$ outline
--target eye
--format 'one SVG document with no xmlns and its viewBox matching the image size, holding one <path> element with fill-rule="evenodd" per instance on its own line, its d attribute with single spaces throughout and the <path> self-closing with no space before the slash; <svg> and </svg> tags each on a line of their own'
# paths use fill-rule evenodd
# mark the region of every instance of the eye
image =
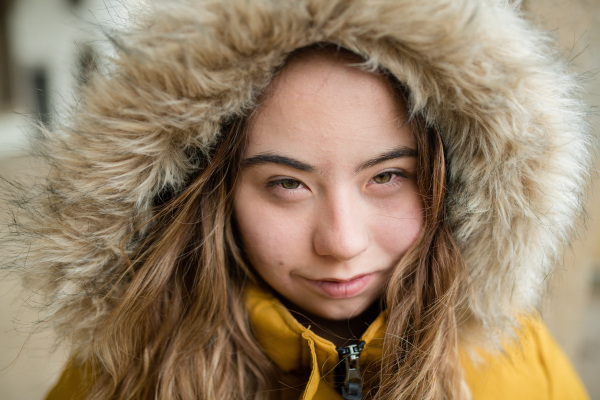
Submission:
<svg viewBox="0 0 600 400">
<path fill-rule="evenodd" d="M 367 186 L 372 186 L 373 189 L 380 190 L 387 190 L 395 187 L 401 185 L 408 177 L 405 171 L 401 169 L 389 169 L 380 172 L 372 177 L 368 182 Z"/>
<path fill-rule="evenodd" d="M 377 175 L 372 178 L 375 183 L 380 184 L 384 184 L 390 182 L 397 173 L 390 171 L 386 171 Z"/>
<path fill-rule="evenodd" d="M 266 186 L 278 189 L 288 190 L 290 191 L 300 189 L 305 185 L 300 181 L 293 178 L 288 178 L 284 177 L 284 178 L 275 179 L 271 181 L 267 182 Z"/>
<path fill-rule="evenodd" d="M 299 201 L 308 197 L 311 193 L 307 186 L 300 180 L 289 177 L 279 177 L 267 182 L 265 185 L 273 199 L 284 202 L 292 202 Z"/>
<path fill-rule="evenodd" d="M 278 183 L 282 188 L 289 190 L 298 189 L 301 185 L 301 183 L 297 180 L 287 178 L 289 179 L 283 179 L 276 182 L 274 183 Z"/>
</svg>

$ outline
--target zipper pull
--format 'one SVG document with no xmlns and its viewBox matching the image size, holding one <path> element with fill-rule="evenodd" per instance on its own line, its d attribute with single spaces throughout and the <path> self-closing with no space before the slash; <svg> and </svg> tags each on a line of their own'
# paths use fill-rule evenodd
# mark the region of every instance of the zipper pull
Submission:
<svg viewBox="0 0 600 400">
<path fill-rule="evenodd" d="M 343 398 L 346 400 L 362 400 L 362 378 L 359 366 L 359 356 L 365 345 L 365 341 L 361 341 L 359 344 L 336 348 L 340 358 L 340 361 L 344 361 L 345 365 L 345 373 L 344 384 L 341 389 Z"/>
</svg>

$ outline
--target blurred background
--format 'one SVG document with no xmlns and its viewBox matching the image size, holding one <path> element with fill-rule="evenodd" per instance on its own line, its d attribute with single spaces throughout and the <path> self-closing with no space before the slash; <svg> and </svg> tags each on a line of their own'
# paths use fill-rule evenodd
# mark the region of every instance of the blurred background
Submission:
<svg viewBox="0 0 600 400">
<path fill-rule="evenodd" d="M 77 85 L 85 80 L 91 70 L 102 67 L 101 57 L 112 52 L 98 26 L 118 27 L 127 22 L 127 7 L 133 0 L 0 0 L 0 177 L 27 179 L 42 172 L 29 156 L 28 137 L 36 133 L 32 121 L 37 120 L 49 125 L 56 121 L 76 95 Z M 564 259 L 550 283 L 550 290 L 542 309 L 544 317 L 556 339 L 562 346 L 582 378 L 592 398 L 600 400 L 600 194 L 596 175 L 589 194 L 587 228 L 573 245 L 564 251 Z M 66 349 L 54 346 L 52 332 L 40 330 L 31 334 L 37 315 L 25 305 L 31 297 L 20 290 L 18 281 L 0 281 L 0 400 L 40 399 L 55 382 L 66 359 Z M 600 0 L 522 0 L 522 7 L 527 16 L 539 27 L 551 33 L 557 40 L 563 56 L 571 59 L 572 70 L 583 75 L 587 104 L 598 107 L 600 98 Z M 600 141 L 600 119 L 595 108 L 589 120 L 592 132 Z M 0 221 L 5 221 L 7 210 L 0 204 Z M 1 253 L 0 257 L 11 257 Z M 0 235 L 5 233 L 3 226 Z"/>
</svg>

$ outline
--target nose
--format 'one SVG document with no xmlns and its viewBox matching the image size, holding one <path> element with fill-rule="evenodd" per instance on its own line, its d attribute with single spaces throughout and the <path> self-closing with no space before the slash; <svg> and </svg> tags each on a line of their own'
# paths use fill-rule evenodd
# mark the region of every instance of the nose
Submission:
<svg viewBox="0 0 600 400">
<path fill-rule="evenodd" d="M 353 199 L 351 195 L 340 195 L 323 204 L 319 213 L 313 238 L 313 245 L 317 254 L 323 256 L 329 256 L 339 261 L 347 261 L 352 259 L 364 252 L 368 248 L 369 242 L 368 222 L 366 219 L 366 214 L 361 210 L 360 201 Z"/>
</svg>

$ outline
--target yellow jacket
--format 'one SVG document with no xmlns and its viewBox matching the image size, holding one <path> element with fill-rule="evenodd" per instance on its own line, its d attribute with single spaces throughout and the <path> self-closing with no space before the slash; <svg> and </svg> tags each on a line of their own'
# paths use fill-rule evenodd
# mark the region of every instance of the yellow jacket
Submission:
<svg viewBox="0 0 600 400">
<path fill-rule="evenodd" d="M 461 351 L 461 361 L 473 399 L 500 400 L 512 400 L 589 399 L 588 395 L 570 363 L 539 317 L 524 320 L 519 337 L 522 344 L 509 346 L 505 355 L 480 353 L 482 360 L 475 365 L 465 353 Z M 302 326 L 274 296 L 257 288 L 250 288 L 247 293 L 247 303 L 256 338 L 266 353 L 280 368 L 284 374 L 281 399 L 325 400 L 342 399 L 341 395 L 333 388 L 335 367 L 339 360 L 335 345 L 313 333 L 310 329 Z M 383 340 L 385 333 L 385 312 L 371 324 L 361 338 L 366 344 L 360 355 L 360 368 L 367 367 L 370 363 L 381 357 Z M 303 375 L 297 373 L 304 370 L 310 371 L 307 385 Z"/>
<path fill-rule="evenodd" d="M 473 400 L 500 400 L 583 400 L 589 398 L 582 384 L 570 363 L 539 318 L 524 319 L 519 335 L 520 343 L 507 346 L 506 353 L 492 355 L 480 350 L 481 360 L 476 364 L 461 350 L 461 361 Z M 256 338 L 265 352 L 282 371 L 281 399 L 324 400 L 343 399 L 334 387 L 335 369 L 340 360 L 334 344 L 318 336 L 314 332 L 300 324 L 273 294 L 252 286 L 246 291 L 246 302 Z M 385 311 L 370 325 L 361 338 L 366 344 L 359 357 L 361 369 L 368 369 L 369 364 L 381 357 L 383 340 L 385 333 Z M 47 400 L 81 399 L 86 386 L 83 382 L 83 375 L 79 369 L 68 367 L 55 387 L 48 395 Z"/>
</svg>

